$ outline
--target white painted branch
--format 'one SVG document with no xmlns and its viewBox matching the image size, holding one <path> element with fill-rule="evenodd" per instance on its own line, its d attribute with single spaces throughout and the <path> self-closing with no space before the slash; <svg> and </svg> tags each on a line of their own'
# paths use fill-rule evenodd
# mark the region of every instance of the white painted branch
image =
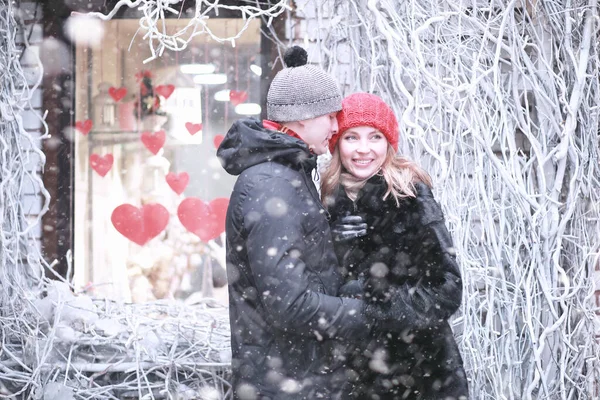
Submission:
<svg viewBox="0 0 600 400">
<path fill-rule="evenodd" d="M 600 346 L 594 337 L 597 321 L 593 277 L 600 234 L 600 153 L 598 147 L 600 85 L 597 78 L 600 60 L 593 43 L 599 28 L 597 1 L 572 0 L 566 3 L 555 0 L 495 2 L 411 1 L 399 4 L 388 0 L 334 2 L 349 25 L 336 24 L 324 45 L 335 50 L 342 43 L 352 51 L 347 65 L 356 72 L 356 78 L 347 89 L 373 91 L 382 95 L 401 117 L 401 150 L 422 163 L 434 178 L 436 198 L 442 203 L 462 268 L 465 298 L 462 314 L 456 317 L 457 333 L 471 382 L 472 399 L 560 399 L 591 398 L 590 381 L 600 381 Z M 329 61 L 336 64 L 335 54 Z"/>
</svg>

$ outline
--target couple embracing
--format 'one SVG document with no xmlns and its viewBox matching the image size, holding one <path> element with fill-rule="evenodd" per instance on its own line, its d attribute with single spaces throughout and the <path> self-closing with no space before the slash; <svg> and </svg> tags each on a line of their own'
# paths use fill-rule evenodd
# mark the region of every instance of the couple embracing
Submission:
<svg viewBox="0 0 600 400">
<path fill-rule="evenodd" d="M 462 294 L 461 277 L 441 209 L 433 197 L 429 175 L 411 161 L 397 154 L 399 133 L 397 120 L 391 108 L 377 95 L 357 92 L 343 99 L 335 80 L 317 66 L 307 65 L 307 53 L 297 45 L 285 52 L 285 67 L 274 78 L 267 95 L 267 120 L 243 119 L 234 123 L 217 151 L 226 172 L 238 176 L 227 211 L 226 236 L 232 357 L 232 386 L 234 400 L 323 399 L 467 399 L 467 382 L 459 353 L 448 320 L 460 306 Z M 312 180 L 318 157 L 329 150 L 333 158 L 320 174 L 320 194 Z"/>
</svg>

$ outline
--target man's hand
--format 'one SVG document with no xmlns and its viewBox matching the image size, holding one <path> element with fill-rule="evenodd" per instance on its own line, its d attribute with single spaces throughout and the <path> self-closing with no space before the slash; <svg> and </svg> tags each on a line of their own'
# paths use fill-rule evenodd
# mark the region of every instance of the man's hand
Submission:
<svg viewBox="0 0 600 400">
<path fill-rule="evenodd" d="M 364 236 L 367 234 L 367 225 L 364 221 L 362 217 L 354 215 L 348 215 L 338 220 L 332 225 L 331 229 L 333 236 L 334 241 L 338 242 L 345 241 L 356 238 Z"/>
</svg>

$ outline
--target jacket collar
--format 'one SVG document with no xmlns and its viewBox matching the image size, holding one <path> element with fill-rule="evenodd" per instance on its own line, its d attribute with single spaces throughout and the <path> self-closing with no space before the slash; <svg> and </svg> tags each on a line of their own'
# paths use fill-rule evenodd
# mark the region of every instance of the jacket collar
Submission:
<svg viewBox="0 0 600 400">
<path fill-rule="evenodd" d="M 271 161 L 290 166 L 297 169 L 301 169 L 308 173 L 316 167 L 316 156 L 310 152 L 306 143 L 285 133 L 267 128 L 260 120 L 253 118 L 237 120 L 229 130 L 217 151 L 217 155 L 226 171 L 233 175 L 238 175 L 251 166 Z"/>
<path fill-rule="evenodd" d="M 271 130 L 279 132 L 284 133 L 291 137 L 299 140 L 303 143 L 306 143 L 297 133 L 284 125 L 274 121 L 263 119 L 262 122 L 265 129 Z M 312 171 L 316 167 L 317 163 L 316 157 L 312 157 L 303 161 L 303 165 L 307 170 Z M 309 146 L 309 151 L 311 155 L 315 154 Z"/>
<path fill-rule="evenodd" d="M 285 126 L 277 122 L 268 120 L 264 119 L 266 120 L 261 121 L 263 122 L 263 127 L 266 129 L 272 130 L 284 133 L 294 138 L 304 141 L 296 132 Z"/>
<path fill-rule="evenodd" d="M 383 197 L 387 189 L 387 184 L 383 176 L 379 174 L 376 174 L 368 179 L 364 186 L 360 190 L 356 199 L 356 204 L 360 206 L 365 206 L 376 209 L 384 204 Z"/>
<path fill-rule="evenodd" d="M 387 185 L 383 176 L 377 174 L 368 179 L 364 186 L 360 190 L 354 203 L 347 195 L 344 187 L 340 183 L 335 194 L 335 204 L 329 208 L 334 220 L 338 216 L 342 216 L 359 212 L 369 211 L 380 212 L 383 208 L 386 201 L 382 200 L 387 189 Z"/>
</svg>

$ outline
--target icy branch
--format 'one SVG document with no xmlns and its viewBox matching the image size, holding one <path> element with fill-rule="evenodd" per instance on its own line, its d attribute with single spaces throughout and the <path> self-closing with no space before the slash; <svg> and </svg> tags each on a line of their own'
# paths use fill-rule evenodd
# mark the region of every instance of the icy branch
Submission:
<svg viewBox="0 0 600 400">
<path fill-rule="evenodd" d="M 85 15 L 99 18 L 103 20 L 110 20 L 122 6 L 138 9 L 143 15 L 139 21 L 140 29 L 144 32 L 143 40 L 147 41 L 152 55 L 143 62 L 147 63 L 161 56 L 165 50 L 180 51 L 186 49 L 188 45 L 196 36 L 205 35 L 220 43 L 228 43 L 235 48 L 235 41 L 240 38 L 247 29 L 251 21 L 257 18 L 267 18 L 269 22 L 291 8 L 288 4 L 289 0 L 279 0 L 262 8 L 257 1 L 255 5 L 231 5 L 221 4 L 219 0 L 196 0 L 194 15 L 185 26 L 174 33 L 169 33 L 166 15 L 172 14 L 181 17 L 185 17 L 180 11 L 171 6 L 178 3 L 180 0 L 166 0 L 162 1 L 150 0 L 120 0 L 112 11 L 105 15 L 94 11 Z M 207 22 L 211 13 L 218 15 L 220 10 L 232 10 L 240 13 L 244 22 L 243 26 L 234 35 L 226 37 L 220 37 L 209 28 Z M 83 13 L 73 13 L 81 15 Z"/>
<path fill-rule="evenodd" d="M 0 397 L 17 399 L 34 398 L 54 399 L 189 398 L 231 398 L 230 386 L 227 381 L 230 358 L 230 338 L 227 314 L 220 308 L 214 308 L 211 299 L 199 300 L 193 305 L 158 302 L 134 305 L 116 303 L 107 299 L 96 300 L 82 293 L 75 295 L 76 289 L 60 276 L 46 277 L 44 271 L 54 272 L 41 255 L 32 230 L 40 225 L 41 217 L 48 209 L 49 195 L 39 175 L 45 163 L 40 141 L 50 138 L 45 122 L 31 106 L 32 93 L 40 85 L 43 69 L 35 51 L 29 49 L 26 34 L 14 16 L 20 14 L 12 1 L 0 0 L 0 318 Z M 36 196 L 39 191 L 44 203 L 40 214 L 35 218 L 29 218 L 22 202 L 26 193 Z M 21 50 L 16 46 L 17 36 L 25 40 L 28 59 L 36 61 L 35 76 L 25 75 L 20 63 Z M 36 138 L 25 129 L 22 116 L 25 112 L 40 119 L 42 133 Z"/>
<path fill-rule="evenodd" d="M 333 23 L 321 40 L 328 53 L 326 67 L 342 75 L 345 92 L 372 91 L 381 95 L 394 107 L 401 120 L 401 151 L 421 163 L 434 177 L 436 197 L 443 206 L 462 269 L 465 294 L 462 314 L 455 319 L 455 331 L 464 356 L 473 399 L 562 399 L 593 398 L 598 389 L 592 382 L 600 382 L 597 303 L 594 296 L 600 232 L 600 158 L 598 142 L 600 97 L 598 39 L 599 25 L 597 0 L 478 2 L 432 1 L 352 0 L 327 2 L 319 11 L 336 9 L 336 16 L 347 23 Z"/>
</svg>

